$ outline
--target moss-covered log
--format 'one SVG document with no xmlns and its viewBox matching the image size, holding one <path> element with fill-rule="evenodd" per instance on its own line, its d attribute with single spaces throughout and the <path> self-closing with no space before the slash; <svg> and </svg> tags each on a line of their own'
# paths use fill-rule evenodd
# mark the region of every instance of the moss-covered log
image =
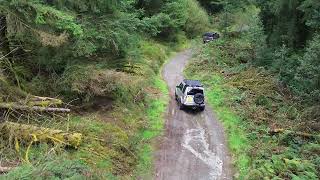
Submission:
<svg viewBox="0 0 320 180">
<path fill-rule="evenodd" d="M 73 133 L 65 132 L 61 130 L 57 130 L 48 128 L 39 127 L 31 125 L 22 124 L 10 122 L 6 122 L 1 124 L 0 125 L 0 132 L 1 134 L 9 139 L 17 139 L 18 141 L 27 143 L 34 142 L 38 142 L 60 144 L 73 147 L 75 148 L 79 147 L 80 144 L 82 140 L 82 134 L 78 133 Z"/>
<path fill-rule="evenodd" d="M 39 106 L 44 107 L 55 106 L 62 105 L 63 103 L 63 101 L 59 99 L 47 97 L 33 96 L 29 98 L 27 98 L 27 105 L 30 106 Z"/>
<path fill-rule="evenodd" d="M 69 109 L 63 108 L 54 108 L 48 107 L 34 106 L 22 105 L 15 103 L 0 103 L 0 109 L 8 109 L 17 110 L 28 111 L 45 112 L 63 113 L 68 113 L 72 110 Z"/>
</svg>

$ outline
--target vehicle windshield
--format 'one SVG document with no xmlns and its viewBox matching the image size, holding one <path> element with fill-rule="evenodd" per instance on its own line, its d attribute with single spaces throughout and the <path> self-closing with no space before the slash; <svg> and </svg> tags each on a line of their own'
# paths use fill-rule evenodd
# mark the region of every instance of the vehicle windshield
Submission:
<svg viewBox="0 0 320 180">
<path fill-rule="evenodd" d="M 201 89 L 192 89 L 186 94 L 189 95 L 195 95 L 195 94 L 199 93 L 203 94 L 203 90 Z"/>
<path fill-rule="evenodd" d="M 221 36 L 217 33 L 205 33 L 203 36 L 203 38 L 212 38 L 217 39 Z"/>
</svg>

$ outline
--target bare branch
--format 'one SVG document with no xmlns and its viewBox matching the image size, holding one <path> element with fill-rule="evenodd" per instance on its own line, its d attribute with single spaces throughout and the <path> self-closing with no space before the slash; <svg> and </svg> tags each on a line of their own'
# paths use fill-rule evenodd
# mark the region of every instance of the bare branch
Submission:
<svg viewBox="0 0 320 180">
<path fill-rule="evenodd" d="M 0 60 L 2 60 L 12 53 L 18 50 L 20 48 L 18 47 L 12 50 L 8 53 L 5 55 L 1 57 L 0 56 Z"/>
</svg>

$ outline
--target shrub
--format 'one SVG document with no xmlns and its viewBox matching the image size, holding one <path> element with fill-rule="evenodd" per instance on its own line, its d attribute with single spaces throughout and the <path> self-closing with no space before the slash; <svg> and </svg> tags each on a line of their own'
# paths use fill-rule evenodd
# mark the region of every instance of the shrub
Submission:
<svg viewBox="0 0 320 180">
<path fill-rule="evenodd" d="M 63 159 L 53 159 L 55 160 L 50 160 L 42 164 L 40 164 L 36 166 L 35 167 L 30 165 L 26 164 L 17 168 L 1 178 L 0 179 L 7 179 L 18 180 L 20 179 L 31 180 L 35 178 L 39 180 L 52 179 L 83 179 L 94 178 L 92 174 L 90 169 L 85 164 L 80 161 L 67 160 Z"/>
<path fill-rule="evenodd" d="M 72 98 L 74 98 L 78 96 L 81 100 L 85 101 L 89 101 L 92 97 L 102 96 L 111 98 L 115 99 L 123 96 L 122 95 L 121 92 L 127 91 L 131 90 L 129 84 L 135 84 L 135 82 L 139 81 L 139 78 L 134 78 L 127 74 L 122 72 L 117 72 L 113 70 L 106 70 L 100 69 L 94 66 L 81 66 L 75 65 L 77 66 L 71 66 L 67 68 L 63 76 L 61 81 L 60 86 L 64 94 Z"/>
<path fill-rule="evenodd" d="M 295 77 L 296 81 L 297 79 L 298 84 L 294 84 L 294 90 L 300 94 L 303 94 L 303 97 L 307 97 L 309 98 L 305 101 L 309 101 L 309 103 L 314 102 L 319 102 L 320 100 L 320 46 L 320 35 L 318 35 L 314 37 L 314 38 L 309 44 L 304 55 L 301 60 L 301 64 L 298 68 L 298 72 Z"/>
<path fill-rule="evenodd" d="M 188 0 L 187 2 L 188 10 L 188 17 L 184 27 L 185 33 L 186 31 L 187 36 L 191 38 L 199 35 L 203 33 L 209 29 L 209 17 L 206 11 L 200 7 L 199 3 L 196 1 L 192 0 Z"/>
</svg>

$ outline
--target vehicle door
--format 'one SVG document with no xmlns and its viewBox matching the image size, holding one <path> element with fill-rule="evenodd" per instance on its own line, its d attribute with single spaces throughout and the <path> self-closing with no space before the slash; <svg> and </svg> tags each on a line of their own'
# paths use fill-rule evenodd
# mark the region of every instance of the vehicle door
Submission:
<svg viewBox="0 0 320 180">
<path fill-rule="evenodd" d="M 183 95 L 182 92 L 183 87 L 183 83 L 180 83 L 176 88 L 175 92 L 176 90 L 176 94 L 178 97 L 179 98 Z"/>
<path fill-rule="evenodd" d="M 188 85 L 184 85 L 182 88 L 181 93 L 181 98 L 182 102 L 184 102 L 186 95 L 186 93 Z"/>
</svg>

